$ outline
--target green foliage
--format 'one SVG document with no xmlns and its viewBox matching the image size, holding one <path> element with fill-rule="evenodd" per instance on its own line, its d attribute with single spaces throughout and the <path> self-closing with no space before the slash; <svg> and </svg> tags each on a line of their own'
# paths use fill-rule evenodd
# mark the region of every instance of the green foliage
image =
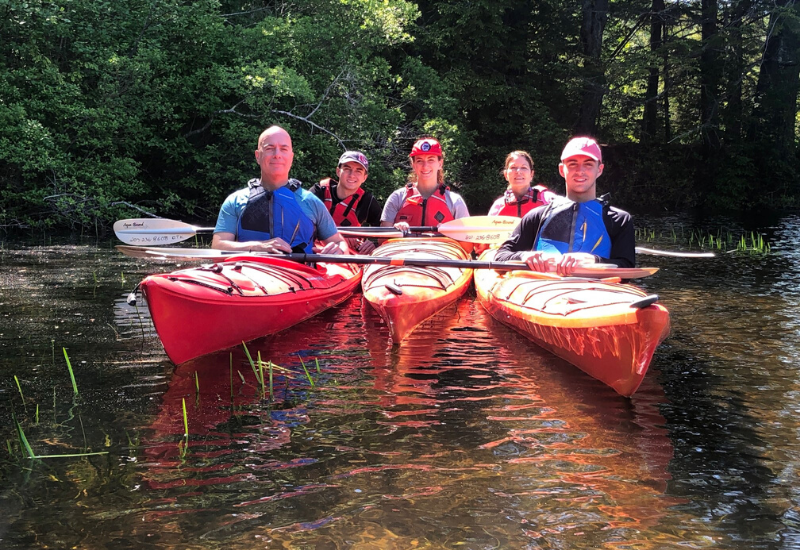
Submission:
<svg viewBox="0 0 800 550">
<path fill-rule="evenodd" d="M 308 185 L 331 174 L 343 149 L 362 149 L 372 161 L 367 185 L 381 200 L 406 180 L 410 145 L 419 135 L 434 134 L 445 145 L 447 181 L 458 184 L 473 213 L 482 214 L 506 186 L 499 172 L 508 151 L 528 149 L 535 160 L 536 181 L 564 190 L 557 169 L 559 152 L 577 122 L 587 81 L 599 75 L 605 84 L 597 135 L 608 147 L 607 167 L 599 188 L 614 191 L 614 201 L 629 208 L 688 208 L 741 211 L 760 204 L 794 204 L 800 194 L 797 107 L 800 4 L 720 2 L 713 32 L 703 39 L 700 3 L 666 2 L 661 16 L 667 27 L 657 47 L 651 46 L 650 21 L 655 3 L 633 0 L 610 3 L 599 63 L 584 56 L 580 34 L 584 5 L 547 0 L 533 3 L 516 0 L 380 0 L 299 0 L 291 4 L 227 0 L 110 2 L 102 0 L 7 0 L 0 3 L 0 227 L 102 227 L 116 219 L 147 212 L 190 220 L 213 221 L 222 198 L 258 174 L 253 155 L 258 134 L 270 124 L 280 124 L 292 133 L 296 153 L 293 175 Z M 659 72 L 658 135 L 642 143 L 642 120 L 649 73 L 655 67 Z M 711 49 L 720 61 L 714 72 L 713 118 L 700 121 L 701 85 L 709 79 L 700 58 Z M 767 54 L 775 50 L 785 56 L 779 64 Z"/>
</svg>

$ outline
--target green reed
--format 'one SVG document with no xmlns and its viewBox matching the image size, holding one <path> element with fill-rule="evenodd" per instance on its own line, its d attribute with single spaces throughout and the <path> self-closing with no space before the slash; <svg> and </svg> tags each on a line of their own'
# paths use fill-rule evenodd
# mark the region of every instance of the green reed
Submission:
<svg viewBox="0 0 800 550">
<path fill-rule="evenodd" d="M 27 452 L 28 458 L 32 459 L 36 459 L 37 457 L 29 443 L 21 426 L 15 415 L 11 414 L 16 427 L 17 432 L 21 447 Z"/>
<path fill-rule="evenodd" d="M 73 389 L 74 395 L 76 396 L 79 394 L 71 363 L 65 348 L 62 348 L 63 352 L 66 362 L 70 377 Z"/>
<path fill-rule="evenodd" d="M 321 374 L 321 371 L 319 363 L 318 358 L 315 358 L 316 370 L 318 374 Z"/>
<path fill-rule="evenodd" d="M 264 376 L 263 367 L 263 360 L 262 362 L 260 350 L 257 355 L 258 361 L 258 367 L 259 371 L 258 378 L 260 382 L 261 397 L 262 399 L 266 396 Z"/>
<path fill-rule="evenodd" d="M 25 398 L 19 381 L 17 376 L 15 375 L 14 374 L 14 379 L 23 403 L 23 406 L 25 403 Z"/>
<path fill-rule="evenodd" d="M 309 382 L 311 387 L 314 388 L 315 384 L 304 362 L 303 361 L 301 356 L 300 360 L 302 367 Z"/>
</svg>

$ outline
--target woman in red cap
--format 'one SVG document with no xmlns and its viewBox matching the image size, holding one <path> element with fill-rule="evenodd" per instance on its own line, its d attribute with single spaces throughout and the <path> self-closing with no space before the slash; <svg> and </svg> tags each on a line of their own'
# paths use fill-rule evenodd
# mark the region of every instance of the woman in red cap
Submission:
<svg viewBox="0 0 800 550">
<path fill-rule="evenodd" d="M 381 217 L 381 226 L 395 228 L 407 232 L 410 226 L 437 226 L 447 221 L 470 216 L 467 207 L 462 197 L 451 191 L 444 181 L 443 168 L 443 154 L 440 143 L 436 139 L 428 137 L 420 139 L 415 143 L 409 156 L 413 172 L 409 175 L 409 183 L 404 187 L 393 192 L 388 198 Z"/>
<path fill-rule="evenodd" d="M 534 174 L 533 161 L 530 154 L 525 151 L 517 150 L 508 154 L 505 160 L 503 175 L 508 184 L 505 193 L 495 201 L 488 212 L 489 216 L 512 216 L 520 218 L 533 209 L 548 203 L 557 195 L 541 185 L 531 186 Z"/>
</svg>

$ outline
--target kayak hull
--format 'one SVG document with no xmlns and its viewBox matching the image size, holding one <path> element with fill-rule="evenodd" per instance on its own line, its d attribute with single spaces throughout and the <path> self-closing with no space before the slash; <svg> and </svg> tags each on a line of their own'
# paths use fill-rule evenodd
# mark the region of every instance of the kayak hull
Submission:
<svg viewBox="0 0 800 550">
<path fill-rule="evenodd" d="M 157 332 L 167 354 L 176 365 L 195 358 L 284 330 L 340 303 L 352 295 L 361 278 L 360 269 L 344 264 L 329 264 L 315 268 L 278 258 L 265 258 L 238 256 L 215 264 L 146 277 L 140 285 Z"/>
<path fill-rule="evenodd" d="M 668 336 L 670 328 L 669 314 L 666 308 L 656 303 L 639 307 L 647 296 L 643 291 L 632 285 L 584 279 L 542 280 L 534 273 L 517 271 L 500 273 L 490 270 L 478 270 L 474 276 L 478 299 L 485 309 L 496 319 L 520 332 L 541 347 L 576 366 L 589 375 L 608 385 L 621 395 L 630 396 L 637 390 L 645 375 L 657 346 Z"/>
<path fill-rule="evenodd" d="M 400 344 L 418 325 L 461 297 L 469 286 L 473 270 L 449 267 L 428 267 L 392 265 L 372 265 L 365 268 L 362 283 L 364 298 L 381 316 L 387 325 L 393 344 Z M 389 256 L 395 258 L 405 258 L 445 260 L 467 260 L 467 255 L 459 244 L 451 239 L 423 238 L 391 239 L 373 251 L 373 256 Z"/>
</svg>

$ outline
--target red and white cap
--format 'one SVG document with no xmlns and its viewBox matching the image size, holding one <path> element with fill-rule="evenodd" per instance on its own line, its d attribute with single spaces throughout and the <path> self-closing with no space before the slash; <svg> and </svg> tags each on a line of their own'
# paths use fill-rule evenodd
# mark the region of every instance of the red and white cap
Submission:
<svg viewBox="0 0 800 550">
<path fill-rule="evenodd" d="M 361 165 L 364 169 L 368 171 L 369 163 L 367 158 L 362 152 L 358 151 L 347 151 L 342 154 L 338 162 L 339 167 L 340 166 L 348 162 L 355 162 Z"/>
<path fill-rule="evenodd" d="M 443 156 L 443 155 L 440 143 L 435 138 L 424 138 L 416 141 L 409 156 L 410 157 L 421 155 L 430 155 Z"/>
<path fill-rule="evenodd" d="M 575 156 L 587 156 L 599 162 L 602 162 L 602 155 L 600 147 L 594 139 L 587 137 L 577 137 L 570 140 L 564 148 L 560 157 L 562 161 Z"/>
</svg>

